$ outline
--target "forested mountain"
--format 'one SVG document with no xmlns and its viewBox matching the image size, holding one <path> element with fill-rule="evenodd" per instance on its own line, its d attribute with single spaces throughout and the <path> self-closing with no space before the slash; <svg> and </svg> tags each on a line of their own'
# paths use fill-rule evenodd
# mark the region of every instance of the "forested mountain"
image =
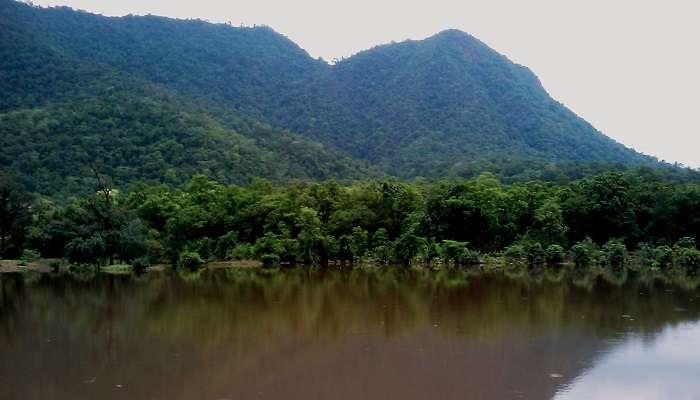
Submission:
<svg viewBox="0 0 700 400">
<path fill-rule="evenodd" d="M 98 164 L 121 184 L 139 179 L 175 183 L 197 171 L 229 183 L 245 181 L 256 175 L 279 180 L 294 178 L 350 178 L 385 173 L 403 178 L 469 176 L 490 170 L 498 175 L 530 177 L 537 170 L 590 163 L 625 165 L 658 165 L 656 161 L 609 139 L 548 95 L 534 74 L 461 31 L 446 31 L 425 40 L 388 44 L 368 50 L 333 65 L 314 59 L 290 40 L 266 27 L 241 28 L 195 20 L 177 20 L 153 16 L 110 18 L 64 8 L 41 8 L 11 0 L 0 0 L 0 126 L 1 132 L 0 166 L 19 172 L 20 179 L 34 189 L 47 193 L 66 186 L 89 163 Z"/>
<path fill-rule="evenodd" d="M 202 173 L 226 182 L 245 183 L 256 177 L 265 177 L 280 182 L 295 178 L 318 180 L 328 178 L 362 178 L 373 174 L 365 165 L 324 146 L 258 122 L 222 111 L 213 115 L 165 94 L 145 93 L 133 88 L 114 89 L 93 97 L 9 111 L 0 114 L 0 124 L 4 133 L 0 137 L 0 163 L 8 165 L 20 175 L 20 180 L 29 190 L 50 195 L 77 193 L 92 186 L 91 168 L 95 168 L 119 187 L 135 180 L 154 183 L 164 183 L 176 186 L 188 181 L 193 174 Z"/>
<path fill-rule="evenodd" d="M 354 160 L 338 151 L 280 128 L 274 127 L 211 102 L 205 105 L 193 98 L 184 96 L 162 84 L 145 79 L 138 74 L 105 63 L 110 52 L 100 53 L 98 48 L 108 48 L 99 38 L 89 38 L 90 27 L 72 33 L 97 47 L 93 49 L 68 48 L 76 43 L 64 29 L 69 29 L 73 20 L 101 18 L 63 8 L 46 10 L 11 1 L 1 0 L 0 8 L 0 36 L 0 166 L 11 170 L 28 189 L 50 195 L 75 193 L 90 187 L 90 168 L 96 168 L 119 186 L 136 181 L 179 185 L 196 173 L 203 173 L 226 182 L 246 183 L 255 177 L 264 177 L 280 182 L 295 178 L 319 180 L 329 178 L 352 179 L 377 175 L 366 163 Z M 158 68 L 170 71 L 178 69 L 165 58 Z M 195 74 L 194 70 L 178 74 Z"/>
<path fill-rule="evenodd" d="M 558 161 L 616 161 L 624 163 L 644 163 L 644 158 L 603 135 L 563 106 L 550 98 L 536 77 L 526 68 L 513 63 L 474 38 L 460 31 L 450 30 L 421 41 L 410 41 L 378 47 L 358 54 L 333 67 L 333 80 L 326 83 L 330 93 L 339 93 L 337 101 L 343 105 L 339 110 L 351 110 L 345 115 L 335 113 L 330 120 L 337 127 L 343 126 L 355 139 L 352 147 L 338 145 L 351 153 L 380 164 L 391 173 L 402 176 L 469 175 L 484 169 L 490 170 L 518 159 Z M 336 143 L 321 130 L 312 130 L 326 142 Z"/>
</svg>

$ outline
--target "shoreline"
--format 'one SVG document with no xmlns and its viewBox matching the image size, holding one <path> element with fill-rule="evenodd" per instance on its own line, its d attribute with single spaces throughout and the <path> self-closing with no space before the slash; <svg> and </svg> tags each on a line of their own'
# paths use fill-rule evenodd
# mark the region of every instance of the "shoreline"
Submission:
<svg viewBox="0 0 700 400">
<path fill-rule="evenodd" d="M 40 259 L 32 262 L 27 262 L 26 265 L 19 265 L 17 260 L 0 260 L 0 273 L 36 272 L 41 273 L 50 273 L 55 271 L 51 266 L 51 262 L 61 262 L 59 271 L 65 271 L 71 266 L 60 259 Z M 262 267 L 262 263 L 255 260 L 241 260 L 239 261 L 213 261 L 205 264 L 205 268 L 211 269 L 232 268 L 244 268 L 246 269 Z M 131 265 L 125 264 L 117 264 L 113 265 L 100 267 L 100 272 L 116 274 L 125 273 L 130 273 L 133 271 Z M 154 272 L 163 271 L 171 267 L 167 264 L 154 264 L 146 269 L 144 272 Z"/>
</svg>

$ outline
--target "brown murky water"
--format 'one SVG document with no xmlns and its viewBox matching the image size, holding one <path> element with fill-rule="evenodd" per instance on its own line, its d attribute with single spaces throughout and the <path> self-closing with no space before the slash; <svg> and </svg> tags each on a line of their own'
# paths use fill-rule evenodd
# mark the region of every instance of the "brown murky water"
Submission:
<svg viewBox="0 0 700 400">
<path fill-rule="evenodd" d="M 700 291 L 636 278 L 570 275 L 549 271 L 533 274 L 474 273 L 461 271 L 409 271 L 398 269 L 263 272 L 234 270 L 205 271 L 197 275 L 155 272 L 140 277 L 105 275 L 80 279 L 67 276 L 0 274 L 0 399 L 74 400 L 79 399 L 404 399 L 700 399 Z"/>
</svg>

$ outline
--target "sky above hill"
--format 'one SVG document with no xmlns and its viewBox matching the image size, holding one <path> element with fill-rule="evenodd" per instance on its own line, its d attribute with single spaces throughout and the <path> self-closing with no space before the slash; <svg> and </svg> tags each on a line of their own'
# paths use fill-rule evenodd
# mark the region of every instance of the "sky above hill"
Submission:
<svg viewBox="0 0 700 400">
<path fill-rule="evenodd" d="M 458 28 L 473 35 L 516 62 L 530 67 L 539 77 L 551 95 L 608 135 L 637 150 L 671 162 L 680 162 L 693 167 L 700 167 L 700 110 L 698 99 L 700 91 L 700 54 L 697 50 L 700 27 L 696 20 L 700 12 L 700 3 L 682 0 L 656 2 L 593 0 L 575 3 L 558 0 L 461 0 L 402 1 L 396 0 L 304 0 L 288 1 L 259 0 L 222 2 L 217 0 L 180 1 L 164 0 L 37 0 L 33 3 L 44 6 L 63 5 L 111 16 L 154 14 L 178 18 L 200 18 L 215 22 L 230 22 L 234 25 L 268 25 L 292 39 L 312 55 L 331 61 L 383 43 L 408 39 L 422 39 L 447 28 Z"/>
</svg>

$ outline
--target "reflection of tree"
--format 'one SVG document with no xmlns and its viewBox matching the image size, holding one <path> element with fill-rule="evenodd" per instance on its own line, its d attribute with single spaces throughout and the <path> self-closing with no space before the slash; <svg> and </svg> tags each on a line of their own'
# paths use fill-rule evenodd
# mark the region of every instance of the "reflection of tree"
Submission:
<svg viewBox="0 0 700 400">
<path fill-rule="evenodd" d="M 618 274 L 603 270 L 593 273 L 558 268 L 516 269 L 504 273 L 480 273 L 474 270 L 438 269 L 365 268 L 340 270 L 215 270 L 183 275 L 173 272 L 138 277 L 103 275 L 87 280 L 45 275 L 28 281 L 23 274 L 0 275 L 0 353 L 17 363 L 4 363 L 0 375 L 20 383 L 0 391 L 0 398 L 16 398 L 25 387 L 21 375 L 46 374 L 53 390 L 83 398 L 88 394 L 102 396 L 107 388 L 95 383 L 88 392 L 74 382 L 83 382 L 88 375 L 115 376 L 130 382 L 145 399 L 156 387 L 162 390 L 169 381 L 200 387 L 202 381 L 214 388 L 224 388 L 274 374 L 288 376 L 290 365 L 301 369 L 324 362 L 352 375 L 333 354 L 362 354 L 364 346 L 382 342 L 383 349 L 374 355 L 387 364 L 404 358 L 420 344 L 458 369 L 476 368 L 466 382 L 489 370 L 495 378 L 514 380 L 504 387 L 514 387 L 526 377 L 544 395 L 555 389 L 543 369 L 556 368 L 570 378 L 592 362 L 594 356 L 623 332 L 656 333 L 666 325 L 699 318 L 700 308 L 682 288 L 669 291 L 672 282 L 631 272 Z M 458 379 L 454 370 L 434 379 Z M 527 370 L 521 370 L 533 357 L 540 363 Z M 503 354 L 508 363 L 499 362 L 493 354 Z M 164 397 L 187 398 L 173 391 Z M 465 357 L 475 360 L 473 365 L 465 364 Z M 455 358 L 455 348 L 464 356 Z"/>
</svg>

